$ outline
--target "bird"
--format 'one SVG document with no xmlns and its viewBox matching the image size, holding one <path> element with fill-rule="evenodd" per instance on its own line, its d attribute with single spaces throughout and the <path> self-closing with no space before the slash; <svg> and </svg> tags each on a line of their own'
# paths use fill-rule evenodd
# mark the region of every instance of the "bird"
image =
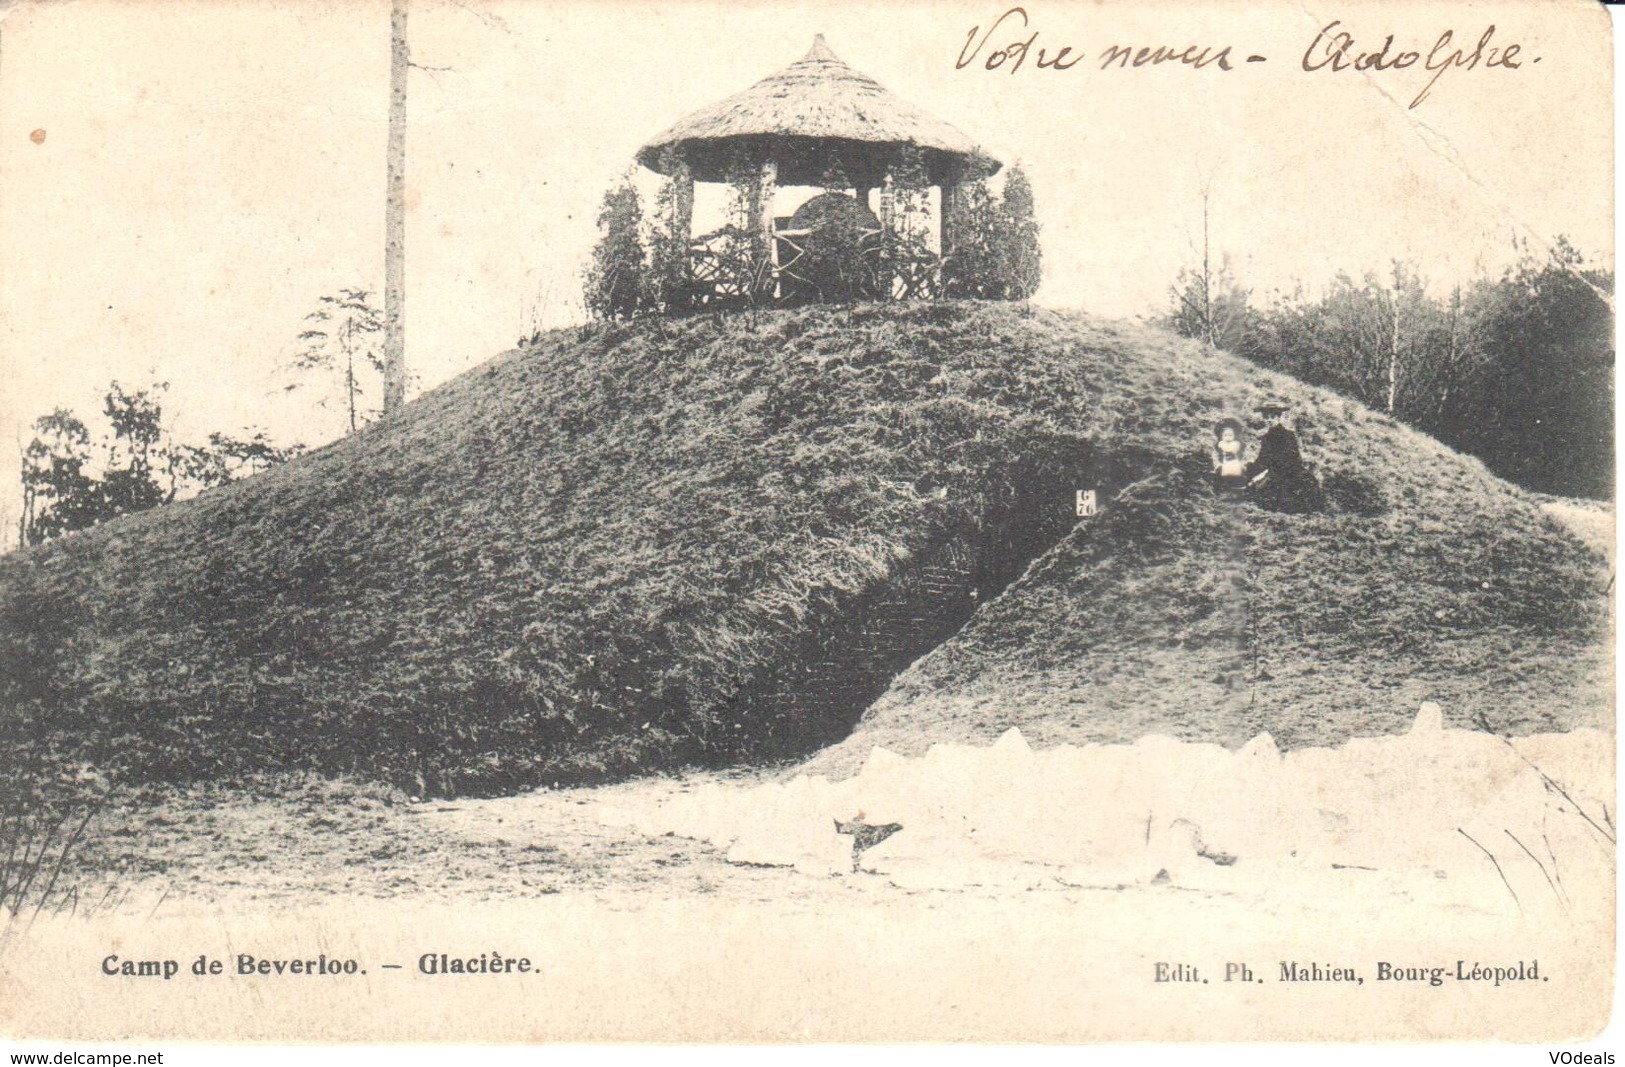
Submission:
<svg viewBox="0 0 1625 1067">
<path fill-rule="evenodd" d="M 837 834 L 852 835 L 852 867 L 854 874 L 860 870 L 860 859 L 863 852 L 879 844 L 904 828 L 901 824 L 895 823 L 872 825 L 864 821 L 864 813 L 860 810 L 851 821 L 833 820 Z"/>
</svg>

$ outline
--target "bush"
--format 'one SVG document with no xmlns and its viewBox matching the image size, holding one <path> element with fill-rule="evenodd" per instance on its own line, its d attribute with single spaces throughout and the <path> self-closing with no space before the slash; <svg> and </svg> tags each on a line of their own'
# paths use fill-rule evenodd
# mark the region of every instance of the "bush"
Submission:
<svg viewBox="0 0 1625 1067">
<path fill-rule="evenodd" d="M 605 193 L 597 221 L 600 234 L 586 278 L 586 306 L 599 319 L 629 319 L 650 307 L 650 287 L 644 246 L 641 234 L 642 214 L 637 192 L 630 182 L 625 180 Z"/>
</svg>

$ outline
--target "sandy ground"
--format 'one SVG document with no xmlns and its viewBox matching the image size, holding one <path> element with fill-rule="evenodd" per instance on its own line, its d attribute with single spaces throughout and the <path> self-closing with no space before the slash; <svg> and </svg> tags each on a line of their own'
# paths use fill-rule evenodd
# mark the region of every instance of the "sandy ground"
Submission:
<svg viewBox="0 0 1625 1067">
<path fill-rule="evenodd" d="M 1588 731 L 1501 741 L 1475 731 L 1441 730 L 1439 708 L 1429 705 L 1409 734 L 1280 755 L 1265 736 L 1238 751 L 1153 737 L 1133 745 L 1032 750 L 1014 730 L 992 746 L 941 746 L 917 760 L 876 751 L 860 775 L 836 783 L 782 772 L 648 778 L 595 789 L 545 790 L 504 798 L 414 802 L 382 787 L 300 778 L 257 791 L 214 789 L 119 807 L 100 814 L 46 911 L 69 916 L 184 914 L 213 909 L 301 909 L 336 900 L 505 904 L 562 894 L 597 901 L 645 902 L 696 896 L 797 907 L 929 891 L 998 896 L 1040 890 L 1172 887 L 1289 902 L 1294 884 L 1319 886 L 1307 896 L 1329 911 L 1370 904 L 1378 879 L 1348 871 L 1382 871 L 1383 894 L 1490 913 L 1509 906 L 1568 908 L 1570 893 L 1549 886 L 1548 864 L 1570 866 L 1579 855 L 1604 864 L 1589 882 L 1610 887 L 1612 849 L 1590 856 L 1611 828 L 1612 734 Z M 872 825 L 897 819 L 910 829 L 870 849 L 860 870 L 850 870 L 852 838 L 835 833 L 834 818 L 866 817 Z M 1505 874 L 1457 833 L 1477 834 L 1519 867 Z M 1546 848 L 1531 864 L 1501 836 L 1515 833 Z M 1542 784 L 1548 770 L 1575 799 Z M 1590 827 L 1573 811 L 1576 798 L 1590 813 Z"/>
<path fill-rule="evenodd" d="M 53 910 L 160 914 L 213 904 L 234 907 L 301 906 L 332 898 L 485 901 L 523 899 L 567 892 L 607 898 L 627 893 L 660 896 L 716 892 L 723 886 L 748 898 L 812 892 L 820 888 L 786 869 L 729 864 L 720 849 L 694 840 L 606 825 L 592 813 L 604 801 L 641 806 L 715 782 L 750 784 L 765 776 L 695 775 L 687 778 L 649 778 L 600 788 L 537 792 L 509 798 L 417 802 L 381 787 L 312 779 L 284 779 L 254 793 L 222 788 L 188 792 L 152 803 L 128 803 L 99 815 L 88 831 L 76 870 L 77 898 L 58 895 Z"/>
<path fill-rule="evenodd" d="M 1262 739 L 1239 752 L 1157 738 L 1131 746 L 1032 750 L 1013 732 L 989 747 L 945 746 L 918 761 L 878 753 L 857 777 L 836 783 L 762 775 L 699 775 L 457 803 L 413 802 L 342 782 L 282 781 L 272 795 L 202 792 L 105 814 L 85 852 L 69 905 L 0 924 L 0 1033 L 86 1039 L 423 1040 L 1185 1040 L 1488 1037 L 1552 1041 L 1594 1034 L 1606 1023 L 1613 972 L 1612 736 L 1589 731 L 1517 740 L 1518 750 L 1479 732 L 1442 730 L 1435 708 L 1407 735 L 1281 755 Z M 828 813 L 860 805 L 907 828 L 866 852 L 855 873 Z M 298 979 L 239 969 L 241 960 L 348 960 L 354 972 Z M 437 976 L 423 960 L 525 958 L 525 974 Z M 107 961 L 171 960 L 174 981 L 110 975 Z M 1353 975 L 1337 982 L 1281 977 L 1298 965 Z M 1452 978 L 1384 981 L 1393 965 Z M 221 962 L 219 978 L 192 973 L 192 960 Z M 1536 764 L 1562 779 L 1564 792 L 1543 788 Z M 1476 968 L 1519 978 L 1458 980 Z"/>
</svg>

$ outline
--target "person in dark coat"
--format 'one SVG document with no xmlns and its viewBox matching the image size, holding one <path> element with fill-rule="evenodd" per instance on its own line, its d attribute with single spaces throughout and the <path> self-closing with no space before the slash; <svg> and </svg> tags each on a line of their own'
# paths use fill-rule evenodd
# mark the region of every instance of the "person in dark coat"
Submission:
<svg viewBox="0 0 1625 1067">
<path fill-rule="evenodd" d="M 1297 436 L 1287 424 L 1288 405 L 1283 401 L 1272 399 L 1264 402 L 1259 409 L 1268 427 L 1260 442 L 1258 454 L 1247 470 L 1247 493 L 1262 506 L 1281 511 L 1296 512 L 1312 510 L 1321 506 L 1321 491 L 1318 482 L 1304 463 Z"/>
</svg>

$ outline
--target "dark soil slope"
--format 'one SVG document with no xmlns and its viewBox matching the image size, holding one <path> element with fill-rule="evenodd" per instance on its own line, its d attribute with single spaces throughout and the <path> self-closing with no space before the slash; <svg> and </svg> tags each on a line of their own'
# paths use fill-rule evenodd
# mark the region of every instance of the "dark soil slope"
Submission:
<svg viewBox="0 0 1625 1067">
<path fill-rule="evenodd" d="M 1605 619 L 1602 562 L 1478 464 L 1347 402 L 1159 333 L 1011 306 L 942 305 L 822 309 L 557 332 L 464 375 L 358 435 L 240 484 L 0 560 L 0 666 L 10 734 L 49 735 L 63 751 L 141 779 L 184 780 L 295 766 L 379 776 L 427 793 L 492 792 L 683 765 L 799 756 L 842 738 L 880 695 L 865 732 L 902 748 L 1019 724 L 1034 737 L 1134 737 L 1147 727 L 1227 741 L 1265 727 L 1288 743 L 1393 728 L 1426 691 L 1459 716 L 1484 713 L 1499 725 L 1564 727 L 1591 715 Z M 1326 512 L 1287 516 L 1213 498 L 1204 481 L 1208 427 L 1219 414 L 1247 412 L 1264 392 L 1284 392 L 1299 404 L 1305 453 L 1331 490 Z M 1073 492 L 1097 488 L 1103 512 L 1078 526 Z"/>
</svg>

